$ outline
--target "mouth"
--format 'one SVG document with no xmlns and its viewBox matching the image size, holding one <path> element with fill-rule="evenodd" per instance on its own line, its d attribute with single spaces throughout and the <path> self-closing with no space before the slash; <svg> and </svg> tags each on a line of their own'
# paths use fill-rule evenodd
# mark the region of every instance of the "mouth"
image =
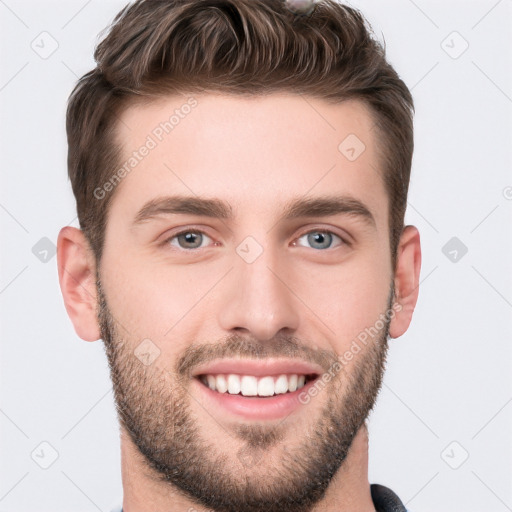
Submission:
<svg viewBox="0 0 512 512">
<path fill-rule="evenodd" d="M 215 415 L 220 415 L 223 419 L 227 414 L 248 420 L 268 420 L 281 418 L 303 409 L 306 403 L 302 398 L 320 377 L 323 368 L 300 361 L 280 360 L 254 361 L 237 359 L 239 360 L 222 360 L 197 369 L 192 379 L 198 392 L 203 399 L 202 403 Z"/>
<path fill-rule="evenodd" d="M 226 374 L 201 374 L 196 377 L 203 385 L 216 392 L 247 397 L 270 397 L 278 395 L 292 393 L 301 389 L 308 383 L 316 379 L 319 375 L 315 373 L 311 374 L 291 374 L 269 375 L 259 377 L 254 375 Z"/>
</svg>

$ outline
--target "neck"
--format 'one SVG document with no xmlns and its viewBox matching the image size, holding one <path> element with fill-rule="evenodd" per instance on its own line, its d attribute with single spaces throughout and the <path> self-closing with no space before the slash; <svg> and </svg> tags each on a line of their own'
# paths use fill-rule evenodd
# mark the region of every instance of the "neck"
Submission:
<svg viewBox="0 0 512 512">
<path fill-rule="evenodd" d="M 123 512 L 153 512 L 157 510 L 161 512 L 213 512 L 208 509 L 200 506 L 185 497 L 172 485 L 158 482 L 155 472 L 147 466 L 143 457 L 134 445 L 125 430 L 121 426 L 121 462 L 123 493 Z M 375 512 L 370 492 L 370 487 L 368 479 L 368 432 L 365 422 L 355 436 L 344 463 L 333 478 L 322 500 L 313 508 L 310 512 Z"/>
</svg>

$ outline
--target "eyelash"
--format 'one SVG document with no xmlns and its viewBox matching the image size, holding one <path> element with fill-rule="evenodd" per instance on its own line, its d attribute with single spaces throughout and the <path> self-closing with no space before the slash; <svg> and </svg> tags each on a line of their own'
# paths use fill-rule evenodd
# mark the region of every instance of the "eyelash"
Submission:
<svg viewBox="0 0 512 512">
<path fill-rule="evenodd" d="M 313 229 L 303 233 L 296 238 L 293 243 L 297 246 L 296 241 L 312 233 L 330 234 L 339 239 L 341 243 L 337 247 L 338 247 L 345 245 L 351 248 L 351 243 L 344 238 L 330 230 L 324 229 Z M 208 234 L 203 231 L 189 228 L 176 233 L 165 239 L 162 243 L 163 246 L 169 245 L 172 240 L 176 239 L 180 236 L 186 234 L 192 234 L 196 235 L 200 234 L 205 236 L 211 239 Z M 178 246 L 177 250 L 187 252 L 195 252 L 206 248 L 199 248 L 185 249 Z M 334 251 L 335 247 L 330 247 L 326 249 L 318 249 L 319 252 L 323 252 L 330 249 Z"/>
</svg>

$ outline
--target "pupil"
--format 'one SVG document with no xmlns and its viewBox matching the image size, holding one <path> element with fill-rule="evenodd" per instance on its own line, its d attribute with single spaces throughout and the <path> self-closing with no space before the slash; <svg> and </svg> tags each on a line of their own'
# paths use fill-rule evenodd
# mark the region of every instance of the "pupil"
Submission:
<svg viewBox="0 0 512 512">
<path fill-rule="evenodd" d="M 330 243 L 329 236 L 331 236 L 327 233 L 317 232 L 311 235 L 310 235 L 312 239 L 311 243 L 315 243 L 319 244 L 324 248 L 328 247 Z"/>
<path fill-rule="evenodd" d="M 194 247 L 198 247 L 199 234 L 190 232 L 185 234 L 181 236 L 185 239 L 185 243 L 189 245 L 193 245 Z M 200 246 L 200 241 L 199 244 Z"/>
</svg>

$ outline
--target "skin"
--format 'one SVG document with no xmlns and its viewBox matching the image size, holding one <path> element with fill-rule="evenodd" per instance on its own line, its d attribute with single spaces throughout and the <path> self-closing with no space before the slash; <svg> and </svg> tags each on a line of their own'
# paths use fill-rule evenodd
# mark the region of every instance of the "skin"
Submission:
<svg viewBox="0 0 512 512">
<path fill-rule="evenodd" d="M 407 331 L 417 301 L 421 256 L 419 232 L 414 226 L 406 226 L 400 239 L 396 272 L 391 267 L 388 220 L 389 203 L 382 179 L 377 142 L 378 134 L 366 105 L 354 100 L 332 105 L 318 99 L 282 94 L 248 98 L 203 94 L 194 96 L 198 104 L 122 181 L 115 190 L 107 225 L 103 258 L 99 267 L 81 231 L 68 225 L 58 233 L 59 279 L 67 311 L 79 336 L 86 341 L 104 339 L 120 418 L 124 512 L 236 510 L 236 498 L 255 498 L 244 510 L 339 512 L 374 512 L 368 478 L 368 435 L 365 420 L 380 388 L 388 337 L 397 338 Z M 185 356 L 195 347 L 201 363 L 213 355 L 276 357 L 293 354 L 320 364 L 326 369 L 349 349 L 354 339 L 394 304 L 400 305 L 378 334 L 313 398 L 284 419 L 250 422 L 213 409 L 190 380 L 195 361 Z M 234 220 L 184 215 L 166 215 L 132 226 L 137 211 L 149 200 L 165 194 L 181 194 L 220 199 L 232 205 Z M 188 97 L 172 96 L 144 105 L 133 105 L 122 113 L 117 136 L 128 158 L 172 111 L 185 103 Z M 374 227 L 358 216 L 343 214 L 283 220 L 279 214 L 290 199 L 344 194 L 356 198 L 366 205 L 375 219 Z M 367 148 L 355 161 L 349 161 L 337 148 L 348 134 L 356 134 Z M 261 245 L 262 255 L 248 264 L 235 250 L 248 235 Z M 133 353 L 145 338 L 161 351 L 152 364 L 144 365 Z M 164 242 L 181 228 L 199 230 L 205 234 L 198 249 L 182 238 Z M 299 506 L 278 501 L 294 494 L 295 484 L 308 492 Z M 327 249 L 306 234 L 319 231 L 341 236 L 326 240 Z M 178 461 L 183 481 L 172 477 L 172 464 Z M 205 498 L 211 486 L 219 492 L 217 501 Z M 198 487 L 184 491 L 187 474 Z M 315 477 L 324 481 L 315 488 L 307 486 Z M 334 464 L 330 475 L 323 464 L 327 459 Z"/>
</svg>

